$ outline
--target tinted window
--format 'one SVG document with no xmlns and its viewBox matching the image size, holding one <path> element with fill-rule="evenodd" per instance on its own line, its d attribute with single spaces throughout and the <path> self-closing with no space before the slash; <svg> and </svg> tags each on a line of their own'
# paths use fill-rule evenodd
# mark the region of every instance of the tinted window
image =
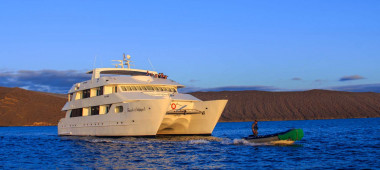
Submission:
<svg viewBox="0 0 380 170">
<path fill-rule="evenodd" d="M 90 89 L 86 89 L 88 90 L 83 90 L 83 98 L 89 98 L 90 96 Z"/>
<path fill-rule="evenodd" d="M 91 108 L 91 115 L 99 115 L 99 106 L 94 106 L 92 107 Z"/>
<path fill-rule="evenodd" d="M 71 110 L 71 112 L 70 117 L 78 117 L 82 116 L 82 108 L 78 108 L 80 109 L 75 109 Z"/>
<path fill-rule="evenodd" d="M 103 95 L 103 86 L 102 86 L 98 88 L 97 89 L 97 94 L 96 95 L 98 96 Z"/>
</svg>

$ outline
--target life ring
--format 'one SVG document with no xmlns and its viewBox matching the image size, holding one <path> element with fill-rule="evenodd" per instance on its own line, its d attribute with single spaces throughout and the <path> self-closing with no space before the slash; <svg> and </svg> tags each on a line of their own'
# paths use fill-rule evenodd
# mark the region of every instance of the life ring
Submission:
<svg viewBox="0 0 380 170">
<path fill-rule="evenodd" d="M 172 102 L 171 107 L 173 110 L 176 108 L 176 104 L 174 103 L 173 104 Z"/>
</svg>

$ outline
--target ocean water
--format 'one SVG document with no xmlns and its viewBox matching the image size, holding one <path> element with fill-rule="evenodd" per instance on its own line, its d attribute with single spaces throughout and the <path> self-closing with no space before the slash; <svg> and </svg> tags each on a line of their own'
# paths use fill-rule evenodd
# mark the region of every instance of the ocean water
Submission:
<svg viewBox="0 0 380 170">
<path fill-rule="evenodd" d="M 242 168 L 275 169 L 335 169 L 339 168 L 346 169 L 380 169 L 380 118 L 369 118 L 365 119 L 306 120 L 302 121 L 277 121 L 259 122 L 259 134 L 266 134 L 284 131 L 290 128 L 303 128 L 305 135 L 303 139 L 290 146 L 275 146 L 267 144 L 259 144 L 249 143 L 241 138 L 251 134 L 251 122 L 223 123 L 218 123 L 212 135 L 208 137 L 191 136 L 187 137 L 172 137 L 140 138 L 126 137 L 116 138 L 82 137 L 63 137 L 57 136 L 57 127 L 0 127 L 0 169 L 93 169 L 125 169 L 146 168 L 169 169 L 204 169 L 208 168 L 219 169 Z"/>
</svg>

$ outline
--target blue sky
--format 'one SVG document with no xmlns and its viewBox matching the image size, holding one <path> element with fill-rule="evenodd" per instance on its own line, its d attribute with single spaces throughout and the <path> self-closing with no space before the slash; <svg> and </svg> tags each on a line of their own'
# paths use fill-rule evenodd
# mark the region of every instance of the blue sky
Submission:
<svg viewBox="0 0 380 170">
<path fill-rule="evenodd" d="M 0 86 L 17 86 L 35 90 L 58 92 L 68 90 L 73 82 L 88 78 L 80 73 L 93 68 L 96 56 L 95 67 L 112 67 L 112 60 L 121 58 L 123 53 L 130 54 L 135 64 L 134 68 L 151 69 L 149 59 L 156 71 L 163 72 L 172 79 L 192 89 L 218 89 L 222 87 L 234 88 L 270 90 L 340 89 L 341 87 L 346 90 L 350 87 L 372 87 L 380 87 L 380 1 L 356 1 L 345 0 L 323 1 L 319 0 L 301 1 L 203 1 L 93 1 L 4 1 L 0 1 Z M 53 79 L 55 83 L 49 82 Z"/>
</svg>

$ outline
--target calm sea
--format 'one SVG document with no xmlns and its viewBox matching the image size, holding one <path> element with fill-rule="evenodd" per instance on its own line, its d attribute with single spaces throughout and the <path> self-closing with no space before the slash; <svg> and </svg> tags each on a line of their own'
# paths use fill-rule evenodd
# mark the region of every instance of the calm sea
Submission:
<svg viewBox="0 0 380 170">
<path fill-rule="evenodd" d="M 129 137 L 117 138 L 77 137 L 63 137 L 57 136 L 57 127 L 0 127 L 0 169 L 86 169 L 90 168 L 103 169 L 133 169 L 137 168 L 178 169 L 196 169 L 215 168 L 219 169 L 242 168 L 275 169 L 334 169 L 338 168 L 349 169 L 380 169 L 380 118 L 368 118 L 364 119 L 307 120 L 303 121 L 277 121 L 259 122 L 259 134 L 266 134 L 280 132 L 292 128 L 303 128 L 305 135 L 304 139 L 291 146 L 281 146 L 261 145 L 248 143 L 240 139 L 251 134 L 251 122 L 227 123 L 218 123 L 211 137 L 169 137 L 147 138 L 133 138 Z"/>
</svg>

